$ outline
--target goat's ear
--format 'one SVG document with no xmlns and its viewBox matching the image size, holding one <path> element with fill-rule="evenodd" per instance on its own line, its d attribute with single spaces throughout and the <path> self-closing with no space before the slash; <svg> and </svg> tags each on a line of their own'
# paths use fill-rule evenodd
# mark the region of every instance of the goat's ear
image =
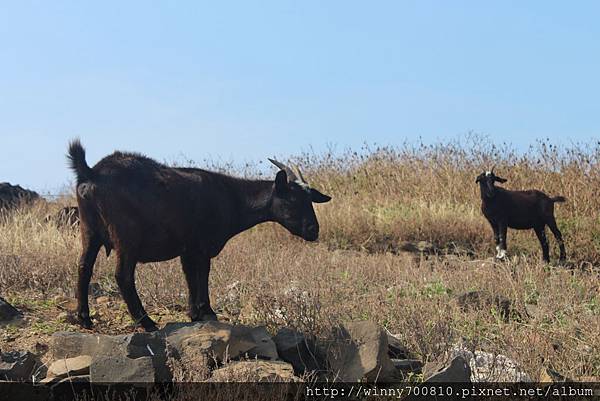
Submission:
<svg viewBox="0 0 600 401">
<path fill-rule="evenodd" d="M 475 183 L 479 183 L 481 181 L 481 177 L 479 175 L 476 179 Z"/>
<path fill-rule="evenodd" d="M 279 170 L 275 178 L 274 186 L 275 188 L 275 192 L 279 194 L 283 194 L 287 192 L 288 190 L 287 173 L 283 170 Z"/>
<path fill-rule="evenodd" d="M 325 203 L 331 200 L 331 197 L 324 194 L 323 194 L 317 190 L 312 188 L 310 188 L 310 193 L 312 202 L 315 203 Z"/>
<path fill-rule="evenodd" d="M 499 177 L 496 176 L 495 179 L 495 181 L 502 183 L 508 182 L 506 181 L 508 180 L 500 177 Z"/>
</svg>

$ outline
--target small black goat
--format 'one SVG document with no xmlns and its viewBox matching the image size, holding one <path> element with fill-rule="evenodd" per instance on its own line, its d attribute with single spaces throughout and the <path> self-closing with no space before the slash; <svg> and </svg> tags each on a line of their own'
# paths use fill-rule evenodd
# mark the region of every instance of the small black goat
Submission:
<svg viewBox="0 0 600 401">
<path fill-rule="evenodd" d="M 544 262 L 549 262 L 549 247 L 545 232 L 545 225 L 549 227 L 558 242 L 560 250 L 560 261 L 563 262 L 566 258 L 565 248 L 561 233 L 557 226 L 554 215 L 554 203 L 567 201 L 563 196 L 550 197 L 539 190 L 517 191 L 508 190 L 494 186 L 495 182 L 504 183 L 506 179 L 496 176 L 493 170 L 484 172 L 477 177 L 476 182 L 480 185 L 482 204 L 481 208 L 484 215 L 489 222 L 493 229 L 497 252 L 496 258 L 503 259 L 506 255 L 506 246 L 507 228 L 520 229 L 534 229 L 542 248 Z"/>
<path fill-rule="evenodd" d="M 74 206 L 67 206 L 62 208 L 57 212 L 53 215 L 47 215 L 44 221 L 47 223 L 52 222 L 60 229 L 65 228 L 75 229 L 79 224 L 79 212 L 78 207 Z"/>
<path fill-rule="evenodd" d="M 116 280 L 131 316 L 148 331 L 156 330 L 156 325 L 144 310 L 135 287 L 134 272 L 137 263 L 162 261 L 180 257 L 189 291 L 189 314 L 192 321 L 217 319 L 210 305 L 208 283 L 211 259 L 220 253 L 227 241 L 237 234 L 263 222 L 272 221 L 279 223 L 292 233 L 308 241 L 318 240 L 319 226 L 312 204 L 328 202 L 331 198 L 308 186 L 298 169 L 296 174 L 289 167 L 272 160 L 281 170 L 277 173 L 274 181 L 240 179 L 200 169 L 186 168 L 171 168 L 139 154 L 116 152 L 104 158 L 93 167 L 89 167 L 85 159 L 85 151 L 77 139 L 70 144 L 68 158 L 77 178 L 77 200 L 79 208 L 81 238 L 83 248 L 79 263 L 78 300 L 78 316 L 83 326 L 90 329 L 92 322 L 89 314 L 88 288 L 97 254 L 102 246 L 108 253 L 114 248 L 117 255 Z"/>
</svg>

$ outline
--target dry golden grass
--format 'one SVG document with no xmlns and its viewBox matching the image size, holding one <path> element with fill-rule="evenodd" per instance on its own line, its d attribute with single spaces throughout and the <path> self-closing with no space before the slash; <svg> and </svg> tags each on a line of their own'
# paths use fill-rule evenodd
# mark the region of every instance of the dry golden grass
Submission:
<svg viewBox="0 0 600 401">
<path fill-rule="evenodd" d="M 568 203 L 556 205 L 556 216 L 567 245 L 571 262 L 578 263 L 600 263 L 600 222 L 596 216 L 600 206 L 600 144 L 574 145 L 568 148 L 560 148 L 541 141 L 525 156 L 518 154 L 509 147 L 489 145 L 485 138 L 473 136 L 460 143 L 367 149 L 357 153 L 349 152 L 340 156 L 308 154 L 298 158 L 297 162 L 310 172 L 311 181 L 318 187 L 333 194 L 335 207 L 323 208 L 320 217 L 323 228 L 322 239 L 336 247 L 363 249 L 380 248 L 380 242 L 392 243 L 402 240 L 428 240 L 443 248 L 458 248 L 486 255 L 493 249 L 491 229 L 481 214 L 479 188 L 474 182 L 477 175 L 495 165 L 497 174 L 509 180 L 504 186 L 510 189 L 539 189 L 552 196 L 565 195 Z M 508 245 L 511 253 L 540 254 L 539 244 L 532 231 L 509 231 Z"/>
<path fill-rule="evenodd" d="M 461 341 L 479 349 L 504 354 L 517 361 L 535 380 L 542 366 L 549 366 L 574 380 L 600 376 L 600 289 L 597 266 L 600 259 L 600 239 L 596 211 L 600 206 L 597 192 L 600 176 L 598 160 L 600 146 L 561 150 L 542 144 L 534 157 L 520 157 L 506 149 L 451 145 L 376 150 L 336 157 L 307 155 L 297 158 L 313 185 L 334 197 L 331 203 L 316 206 L 322 229 L 320 243 L 313 244 L 297 239 L 275 224 L 266 224 L 235 237 L 214 261 L 210 284 L 212 303 L 223 320 L 253 324 L 265 324 L 274 331 L 281 326 L 291 326 L 325 340 L 334 326 L 344 320 L 371 319 L 401 338 L 423 361 L 443 361 L 450 346 Z M 73 296 L 76 282 L 76 264 L 80 247 L 77 233 L 43 222 L 43 218 L 55 205 L 40 204 L 29 210 L 17 211 L 3 218 L 0 228 L 0 294 L 28 312 L 26 325 L 1 327 L 0 349 L 32 347 L 56 330 L 79 330 L 64 313 L 63 296 Z M 494 263 L 491 230 L 479 211 L 479 193 L 473 179 L 496 161 L 498 174 L 509 179 L 508 188 L 539 188 L 553 195 L 565 195 L 570 202 L 557 206 L 557 220 L 565 238 L 572 269 L 541 264 L 539 246 L 533 232 L 509 232 L 509 262 Z M 187 289 L 177 260 L 139 265 L 137 273 L 138 291 L 150 314 L 159 322 L 185 319 Z M 93 279 L 111 298 L 109 303 L 92 303 L 97 331 L 107 333 L 130 332 L 133 328 L 113 278 L 114 259 L 99 255 Z M 512 320 L 505 322 L 494 308 L 462 311 L 456 302 L 456 296 L 471 290 L 481 290 L 513 300 L 515 312 Z M 446 252 L 436 255 L 396 252 L 399 241 L 427 239 Z"/>
</svg>

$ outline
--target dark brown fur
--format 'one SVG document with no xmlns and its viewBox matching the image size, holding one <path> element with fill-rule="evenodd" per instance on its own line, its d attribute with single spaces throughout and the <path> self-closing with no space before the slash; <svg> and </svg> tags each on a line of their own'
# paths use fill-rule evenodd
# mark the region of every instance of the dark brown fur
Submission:
<svg viewBox="0 0 600 401">
<path fill-rule="evenodd" d="M 551 197 L 538 190 L 514 191 L 494 186 L 495 182 L 503 183 L 508 180 L 496 176 L 493 172 L 483 172 L 478 176 L 476 182 L 480 185 L 482 204 L 481 208 L 484 215 L 492 227 L 499 256 L 501 251 L 506 251 L 507 228 L 520 229 L 534 229 L 542 248 L 543 260 L 549 263 L 549 247 L 545 232 L 546 224 L 554 235 L 559 245 L 561 262 L 567 258 L 561 232 L 557 226 L 554 214 L 554 203 L 567 201 L 563 196 Z"/>
<path fill-rule="evenodd" d="M 123 297 L 134 320 L 149 331 L 157 329 L 154 323 L 147 315 L 135 290 L 134 273 L 137 262 L 155 262 L 180 257 L 189 290 L 189 313 L 192 320 L 215 320 L 216 316 L 210 305 L 208 286 L 210 259 L 218 255 L 228 240 L 237 234 L 261 222 L 276 221 L 293 233 L 311 242 L 318 238 L 319 227 L 311 202 L 327 202 L 330 198 L 311 188 L 303 188 L 295 183 L 288 183 L 286 171 L 278 171 L 275 181 L 245 180 L 200 169 L 182 168 L 171 168 L 139 154 L 118 152 L 106 157 L 90 169 L 85 160 L 85 152 L 78 140 L 70 144 L 68 157 L 77 177 L 77 195 L 83 251 L 79 262 L 78 313 L 83 326 L 90 327 L 88 299 L 88 287 L 97 253 L 103 245 L 108 255 L 114 248 L 117 258 L 116 279 Z"/>
</svg>

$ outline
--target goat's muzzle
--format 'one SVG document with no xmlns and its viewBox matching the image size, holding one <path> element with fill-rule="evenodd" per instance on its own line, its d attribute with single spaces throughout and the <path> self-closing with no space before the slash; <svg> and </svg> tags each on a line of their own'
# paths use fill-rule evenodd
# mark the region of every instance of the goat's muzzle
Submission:
<svg viewBox="0 0 600 401">
<path fill-rule="evenodd" d="M 319 226 L 317 225 L 313 225 L 306 227 L 303 231 L 303 233 L 302 238 L 307 241 L 315 241 L 318 239 L 319 233 Z"/>
</svg>

